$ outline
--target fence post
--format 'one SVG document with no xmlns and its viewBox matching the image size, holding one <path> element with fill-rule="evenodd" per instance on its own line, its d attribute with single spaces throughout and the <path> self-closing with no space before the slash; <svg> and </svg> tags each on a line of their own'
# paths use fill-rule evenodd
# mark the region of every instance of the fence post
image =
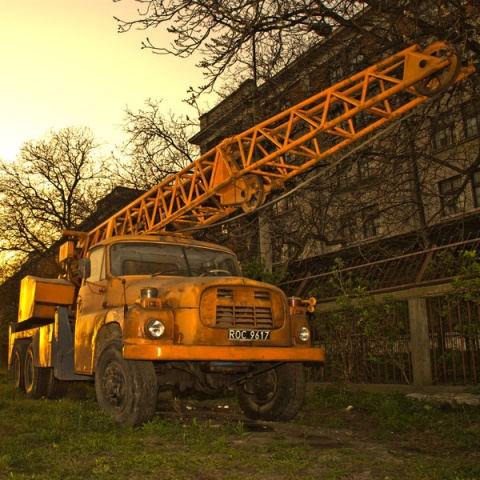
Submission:
<svg viewBox="0 0 480 480">
<path fill-rule="evenodd" d="M 419 386 L 432 385 L 432 379 L 429 332 L 428 323 L 428 316 L 427 303 L 425 298 L 414 298 L 408 300 L 410 332 L 410 338 L 412 365 L 413 371 L 413 384 Z"/>
</svg>

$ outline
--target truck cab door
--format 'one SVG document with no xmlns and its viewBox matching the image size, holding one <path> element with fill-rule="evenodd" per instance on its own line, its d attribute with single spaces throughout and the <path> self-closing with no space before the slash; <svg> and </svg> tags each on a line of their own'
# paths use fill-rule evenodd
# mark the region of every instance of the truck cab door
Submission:
<svg viewBox="0 0 480 480">
<path fill-rule="evenodd" d="M 93 341 L 97 330 L 103 323 L 106 312 L 105 308 L 108 290 L 108 281 L 106 277 L 105 247 L 101 246 L 91 251 L 88 258 L 90 268 L 86 269 L 88 278 L 84 278 L 77 297 L 77 309 L 75 332 L 75 371 L 85 373 L 93 373 Z"/>
</svg>

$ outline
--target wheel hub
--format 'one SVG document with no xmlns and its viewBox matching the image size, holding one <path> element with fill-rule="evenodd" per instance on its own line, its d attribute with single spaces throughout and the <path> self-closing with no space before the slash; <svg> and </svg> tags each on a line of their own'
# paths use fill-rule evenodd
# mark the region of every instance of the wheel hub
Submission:
<svg viewBox="0 0 480 480">
<path fill-rule="evenodd" d="M 107 401 L 114 409 L 119 410 L 124 406 L 127 394 L 125 377 L 120 369 L 114 365 L 109 365 L 105 372 L 103 380 L 103 390 L 105 398 Z"/>
<path fill-rule="evenodd" d="M 275 370 L 271 370 L 260 375 L 256 376 L 244 384 L 244 389 L 246 393 L 255 397 L 255 402 L 258 404 L 266 404 L 273 399 L 277 391 L 278 382 Z"/>
</svg>

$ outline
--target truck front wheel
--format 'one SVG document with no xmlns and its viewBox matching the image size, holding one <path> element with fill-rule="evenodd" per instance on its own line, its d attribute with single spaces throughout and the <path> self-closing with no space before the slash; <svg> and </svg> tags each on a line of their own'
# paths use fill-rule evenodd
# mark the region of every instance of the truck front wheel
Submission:
<svg viewBox="0 0 480 480">
<path fill-rule="evenodd" d="M 284 363 L 256 375 L 246 381 L 237 387 L 237 397 L 240 408 L 248 418 L 269 421 L 290 421 L 295 417 L 303 404 L 306 388 L 306 383 L 303 363 Z M 259 371 L 263 367 L 258 366 Z"/>
<path fill-rule="evenodd" d="M 155 415 L 157 400 L 157 381 L 153 363 L 148 361 L 135 361 L 125 360 L 122 355 L 122 346 L 120 340 L 113 340 L 107 343 L 100 354 L 96 367 L 95 376 L 95 388 L 97 401 L 101 409 L 111 416 L 118 423 L 128 426 L 136 426 L 148 421 Z"/>
</svg>

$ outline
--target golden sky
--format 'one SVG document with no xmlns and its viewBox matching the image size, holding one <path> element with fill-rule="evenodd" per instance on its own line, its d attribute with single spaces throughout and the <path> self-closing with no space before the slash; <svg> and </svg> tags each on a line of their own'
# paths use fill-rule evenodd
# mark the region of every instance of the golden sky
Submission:
<svg viewBox="0 0 480 480">
<path fill-rule="evenodd" d="M 14 160 L 22 144 L 31 139 L 39 140 L 51 129 L 57 130 L 70 126 L 89 126 L 97 139 L 108 144 L 110 150 L 123 139 L 120 126 L 123 121 L 125 108 L 140 109 L 148 98 L 162 101 L 164 113 L 174 111 L 195 117 L 195 111 L 182 102 L 190 85 L 196 86 L 202 83 L 201 71 L 194 67 L 194 60 L 156 55 L 140 48 L 141 40 L 147 36 L 153 39 L 161 32 L 132 32 L 119 34 L 113 16 L 128 18 L 137 6 L 132 0 L 123 0 L 117 3 L 110 0 L 0 0 L 0 58 L 1 64 L 0 95 L 0 159 Z"/>
</svg>

